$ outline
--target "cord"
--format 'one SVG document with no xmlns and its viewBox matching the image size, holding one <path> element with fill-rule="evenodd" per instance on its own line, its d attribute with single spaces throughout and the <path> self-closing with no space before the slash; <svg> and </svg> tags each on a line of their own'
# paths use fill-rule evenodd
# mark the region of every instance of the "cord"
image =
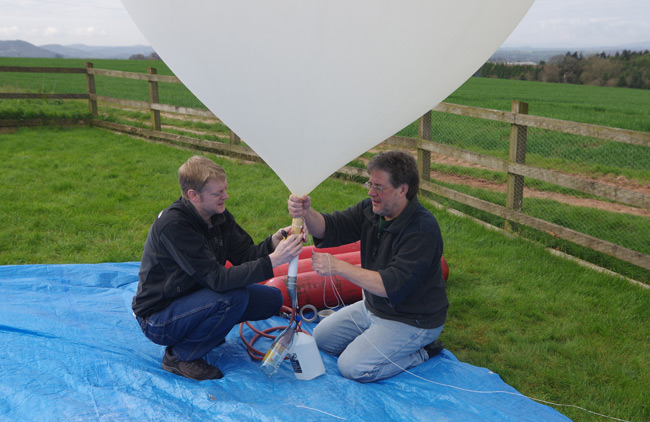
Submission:
<svg viewBox="0 0 650 422">
<path fill-rule="evenodd" d="M 325 295 L 327 284 L 327 280 L 323 280 L 323 304 L 329 309 L 333 310 L 340 307 L 345 306 L 344 300 L 337 289 L 332 276 L 331 265 L 331 261 L 330 254 L 326 254 L 328 259 L 329 273 L 329 280 L 332 287 L 332 290 L 337 301 L 337 303 L 334 307 L 330 307 L 326 302 L 326 293 Z M 313 255 L 313 249 L 312 252 Z"/>
<path fill-rule="evenodd" d="M 417 378 L 430 383 L 445 387 L 478 394 L 507 394 L 527 398 L 542 403 L 562 407 L 569 407 L 581 410 L 588 413 L 622 422 L 631 422 L 626 420 L 598 413 L 581 407 L 576 405 L 556 403 L 532 397 L 519 393 L 515 393 L 507 391 L 498 390 L 492 391 L 485 391 L 473 390 L 447 384 L 437 382 L 420 376 L 402 367 L 393 361 L 387 356 L 366 336 L 364 336 L 365 340 L 373 347 L 388 361 L 395 365 L 401 370 Z M 350 319 L 363 335 L 364 331 L 359 326 L 355 320 L 349 315 Z M 341 297 L 332 280 L 332 287 L 335 291 L 336 298 Z M 328 259 L 330 270 L 329 275 L 331 281 L 331 262 L 328 254 Z"/>
</svg>

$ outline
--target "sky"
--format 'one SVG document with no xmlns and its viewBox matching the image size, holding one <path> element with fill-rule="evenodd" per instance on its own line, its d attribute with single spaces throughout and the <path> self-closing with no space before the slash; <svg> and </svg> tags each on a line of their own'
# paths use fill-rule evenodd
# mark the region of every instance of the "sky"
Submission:
<svg viewBox="0 0 650 422">
<path fill-rule="evenodd" d="M 641 43 L 650 44 L 650 0 L 536 0 L 530 10 L 511 35 L 504 43 L 502 47 L 546 47 L 550 48 L 589 47 L 608 47 Z M 148 43 L 138 30 L 119 0 L 0 0 L 0 40 L 24 40 L 36 45 L 57 44 L 81 44 L 101 46 L 127 46 Z"/>
</svg>

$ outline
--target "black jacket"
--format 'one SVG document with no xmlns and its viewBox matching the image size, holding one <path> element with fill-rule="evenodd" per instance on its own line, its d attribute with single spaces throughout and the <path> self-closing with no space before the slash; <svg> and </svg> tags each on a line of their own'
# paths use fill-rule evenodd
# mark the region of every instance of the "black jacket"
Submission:
<svg viewBox="0 0 650 422">
<path fill-rule="evenodd" d="M 364 290 L 365 303 L 370 311 L 382 318 L 403 322 L 410 325 L 429 329 L 438 327 L 446 321 L 447 310 L 449 306 L 445 288 L 445 282 L 442 276 L 441 259 L 443 251 L 443 242 L 438 224 L 434 216 L 419 203 L 416 196 L 409 203 L 403 212 L 387 227 L 379 233 L 379 216 L 373 213 L 371 200 L 367 199 L 343 211 L 330 214 L 323 214 L 326 222 L 325 239 L 315 239 L 316 247 L 332 247 L 361 240 L 361 264 L 362 268 L 379 272 L 389 298 L 380 297 Z"/>
<path fill-rule="evenodd" d="M 149 232 L 144 248 L 139 275 L 139 284 L 132 303 L 133 310 L 136 315 L 145 318 L 169 305 L 173 300 L 203 288 L 209 288 L 217 292 L 242 287 L 274 277 L 269 255 L 273 250 L 270 236 L 258 245 L 254 245 L 252 238 L 236 223 L 234 217 L 227 210 L 222 214 L 215 214 L 212 218 L 213 228 L 209 227 L 190 202 L 181 197 L 158 215 Z M 234 265 L 229 268 L 223 267 L 227 260 Z"/>
</svg>

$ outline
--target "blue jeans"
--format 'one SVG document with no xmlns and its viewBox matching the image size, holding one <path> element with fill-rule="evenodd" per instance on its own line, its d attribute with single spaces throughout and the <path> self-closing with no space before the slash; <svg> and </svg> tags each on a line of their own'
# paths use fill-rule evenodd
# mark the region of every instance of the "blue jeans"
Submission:
<svg viewBox="0 0 650 422">
<path fill-rule="evenodd" d="M 361 382 L 374 382 L 389 378 L 424 362 L 429 358 L 423 347 L 433 342 L 441 333 L 444 325 L 433 329 L 418 328 L 407 324 L 378 317 L 368 310 L 363 300 L 341 309 L 319 322 L 313 334 L 319 348 L 330 354 L 338 356 L 338 369 L 344 377 Z"/>
<path fill-rule="evenodd" d="M 268 286 L 254 284 L 243 288 L 234 289 L 224 292 L 215 292 L 209 289 L 203 289 L 177 299 L 164 309 L 144 319 L 137 316 L 140 327 L 147 338 L 156 344 L 173 347 L 173 355 L 183 361 L 190 361 L 202 358 L 223 341 L 232 328 L 240 322 L 266 319 L 279 313 L 283 303 L 283 298 L 279 289 Z"/>
</svg>

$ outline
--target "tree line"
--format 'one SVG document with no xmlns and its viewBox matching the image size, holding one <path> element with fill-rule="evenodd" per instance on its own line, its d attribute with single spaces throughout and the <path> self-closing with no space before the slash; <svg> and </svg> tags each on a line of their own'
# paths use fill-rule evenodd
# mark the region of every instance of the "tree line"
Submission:
<svg viewBox="0 0 650 422">
<path fill-rule="evenodd" d="M 548 62 L 542 61 L 537 64 L 496 63 L 486 62 L 477 73 L 477 76 L 505 79 L 515 79 L 533 81 L 623 87 L 642 89 L 650 89 L 650 51 L 638 52 L 627 50 L 613 54 L 602 53 L 586 56 L 577 52 L 568 52 L 564 55 L 558 55 L 551 58 Z"/>
<path fill-rule="evenodd" d="M 152 52 L 152 53 L 146 56 L 142 54 L 135 54 L 130 56 L 128 60 L 161 60 L 160 56 L 155 52 Z"/>
</svg>

